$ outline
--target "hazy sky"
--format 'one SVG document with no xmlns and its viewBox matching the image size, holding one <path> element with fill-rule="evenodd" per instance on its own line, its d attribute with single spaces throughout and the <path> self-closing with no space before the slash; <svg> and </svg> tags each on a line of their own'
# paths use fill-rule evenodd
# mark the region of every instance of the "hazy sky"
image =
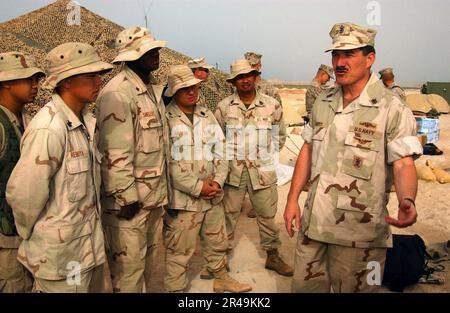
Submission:
<svg viewBox="0 0 450 313">
<path fill-rule="evenodd" d="M 349 21 L 376 29 L 378 33 L 376 39 L 377 58 L 374 71 L 389 66 L 394 67 L 397 80 L 403 82 L 450 81 L 450 1 L 446 0 L 288 0 L 79 0 L 78 3 L 90 10 L 123 26 L 145 25 L 144 15 L 146 9 L 150 28 L 156 38 L 169 41 L 167 46 L 194 58 L 204 56 L 210 64 L 218 63 L 220 69 L 228 72 L 230 63 L 237 58 L 241 58 L 246 51 L 252 50 L 263 54 L 263 77 L 267 79 L 310 80 L 314 74 L 319 64 L 330 62 L 330 54 L 323 51 L 332 43 L 328 34 L 332 26 L 338 22 Z M 53 2 L 49 0 L 0 0 L 0 23 L 32 10 Z M 367 25 L 374 22 L 380 25 Z"/>
</svg>

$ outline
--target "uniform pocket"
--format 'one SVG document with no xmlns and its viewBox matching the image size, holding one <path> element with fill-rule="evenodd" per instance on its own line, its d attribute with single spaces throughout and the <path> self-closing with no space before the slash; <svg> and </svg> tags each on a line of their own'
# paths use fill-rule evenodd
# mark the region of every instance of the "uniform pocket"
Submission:
<svg viewBox="0 0 450 313">
<path fill-rule="evenodd" d="M 337 215 L 336 225 L 340 225 L 352 233 L 347 235 L 347 240 L 358 241 L 368 241 L 373 240 L 376 226 L 379 221 L 379 217 L 373 206 L 367 202 L 367 199 L 349 196 L 350 195 L 338 195 L 337 203 L 336 207 Z"/>
<path fill-rule="evenodd" d="M 69 201 L 74 202 L 80 201 L 86 194 L 87 182 L 89 166 L 89 160 L 87 156 L 82 156 L 84 157 L 70 158 L 66 160 L 66 166 L 68 174 L 68 180 L 67 178 L 68 186 L 68 197 Z"/>
<path fill-rule="evenodd" d="M 351 132 L 347 134 L 345 141 L 345 148 L 342 166 L 342 172 L 353 177 L 369 180 L 371 178 L 379 149 L 379 140 L 375 139 L 375 138 L 359 137 L 354 133 Z"/>
<path fill-rule="evenodd" d="M 139 121 L 141 130 L 141 135 L 139 139 L 138 146 L 139 151 L 146 153 L 149 153 L 161 150 L 161 146 L 160 142 L 162 135 L 162 127 L 161 123 L 157 121 L 154 115 L 145 114 L 145 112 L 139 117 Z"/>
<path fill-rule="evenodd" d="M 64 277 L 76 275 L 96 266 L 92 240 L 92 233 L 91 222 L 89 221 L 84 223 L 73 225 L 63 226 L 53 230 L 50 230 L 46 239 L 46 251 L 48 262 L 56 265 L 56 274 L 60 277 Z"/>
</svg>

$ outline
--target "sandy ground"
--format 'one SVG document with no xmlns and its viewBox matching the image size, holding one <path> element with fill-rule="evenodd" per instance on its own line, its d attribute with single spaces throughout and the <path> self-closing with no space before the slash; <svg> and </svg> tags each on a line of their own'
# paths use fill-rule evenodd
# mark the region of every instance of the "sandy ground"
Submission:
<svg viewBox="0 0 450 313">
<path fill-rule="evenodd" d="M 259 246 L 259 236 L 255 219 L 247 218 L 246 213 L 251 206 L 247 198 L 243 206 L 243 212 L 238 223 L 235 243 L 236 247 L 230 258 L 231 275 L 241 281 L 250 283 L 253 287 L 253 292 L 274 292 L 283 293 L 290 292 L 291 279 L 280 276 L 275 273 L 264 268 L 265 253 Z M 419 181 L 419 189 L 416 201 L 419 218 L 416 224 L 406 229 L 393 229 L 393 233 L 406 234 L 419 234 L 425 241 L 427 245 L 450 240 L 450 184 L 440 184 L 436 182 L 429 182 Z M 285 230 L 282 218 L 290 183 L 278 187 L 279 194 L 278 207 L 276 221 L 280 228 L 280 235 L 283 243 L 280 249 L 281 255 L 289 264 L 293 264 L 296 236 L 289 238 Z M 440 139 L 436 145 L 445 153 L 440 156 L 423 156 L 415 162 L 422 165 L 426 159 L 430 159 L 434 165 L 450 170 L 450 115 L 442 115 L 440 119 L 441 130 Z M 212 280 L 200 280 L 199 275 L 203 262 L 200 249 L 198 248 L 192 260 L 188 273 L 191 282 L 187 292 L 212 292 Z M 445 262 L 446 271 L 437 274 L 446 279 L 446 285 L 419 284 L 406 288 L 404 292 L 450 292 L 450 262 Z M 163 292 L 164 254 L 164 248 L 161 242 L 159 249 L 157 264 L 155 268 L 155 283 L 149 289 L 154 292 Z M 395 192 L 391 193 L 388 209 L 391 215 L 395 216 L 398 203 Z M 281 159 L 282 163 L 289 163 L 294 161 L 293 154 L 284 150 Z M 306 198 L 306 193 L 302 192 L 299 202 L 302 207 Z M 294 151 L 298 150 L 293 142 L 288 141 L 287 146 Z M 385 287 L 381 292 L 390 292 Z M 299 138 L 293 137 L 295 142 Z"/>
</svg>

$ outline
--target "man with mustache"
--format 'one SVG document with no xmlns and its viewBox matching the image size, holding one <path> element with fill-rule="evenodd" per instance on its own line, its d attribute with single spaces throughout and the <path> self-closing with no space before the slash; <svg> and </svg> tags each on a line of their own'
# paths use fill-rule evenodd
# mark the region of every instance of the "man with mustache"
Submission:
<svg viewBox="0 0 450 313">
<path fill-rule="evenodd" d="M 376 292 L 381 284 L 387 248 L 392 246 L 392 237 L 389 225 L 405 227 L 415 224 L 417 217 L 415 203 L 417 180 L 414 159 L 422 153 L 422 148 L 416 136 L 416 122 L 409 107 L 387 90 L 371 69 L 376 57 L 374 45 L 376 31 L 350 23 L 337 23 L 329 33 L 334 43 L 328 51 L 332 51 L 332 64 L 335 71 L 337 86 L 319 95 L 312 110 L 311 122 L 305 126 L 302 136 L 305 141 L 296 164 L 284 214 L 285 225 L 290 237 L 294 235 L 294 224 L 299 231 L 295 257 L 295 268 L 292 288 L 294 292 L 330 292 L 331 288 L 336 292 Z M 398 219 L 389 216 L 386 207 L 390 189 L 394 181 L 398 200 Z M 309 180 L 311 184 L 302 216 L 298 202 L 299 193 Z"/>
<path fill-rule="evenodd" d="M 97 149 L 97 134 L 95 117 L 87 105 L 95 101 L 101 86 L 101 75 L 111 70 L 113 66 L 102 61 L 92 46 L 84 43 L 71 42 L 59 45 L 50 51 L 47 56 L 49 63 L 48 75 L 42 86 L 53 91 L 52 98 L 34 117 L 25 131 L 21 141 L 21 156 L 9 179 L 5 196 L 12 208 L 18 233 L 23 240 L 20 245 L 17 259 L 32 273 L 35 279 L 33 289 L 37 292 L 97 292 L 110 291 L 110 278 L 105 276 L 105 243 L 100 217 L 100 163 L 102 157 Z"/>
<path fill-rule="evenodd" d="M 102 166 L 103 189 L 102 194 L 102 206 L 104 210 L 102 220 L 109 245 L 107 253 L 111 271 L 114 292 L 142 292 L 145 283 L 146 292 L 150 290 L 151 279 L 150 275 L 162 229 L 162 219 L 164 208 L 169 203 L 169 185 L 167 161 L 169 155 L 168 144 L 168 130 L 161 98 L 163 87 L 157 84 L 152 74 L 160 66 L 160 49 L 166 45 L 165 41 L 156 40 L 147 28 L 140 27 L 130 27 L 119 33 L 116 39 L 116 46 L 120 52 L 113 62 L 121 65 L 121 71 L 104 88 L 98 98 L 97 118 L 100 135 L 99 148 L 104 155 Z"/>
<path fill-rule="evenodd" d="M 39 78 L 44 76 L 44 72 L 37 67 L 34 57 L 28 54 L 19 52 L 0 53 L 0 292 L 30 292 L 32 287 L 32 276 L 17 260 L 18 247 L 21 241 L 15 225 L 13 213 L 5 198 L 6 185 L 12 171 L 20 156 L 20 141 L 23 134 L 25 125 L 23 111 L 25 104 L 33 102 L 38 92 Z"/>
<path fill-rule="evenodd" d="M 279 254 L 278 248 L 281 244 L 279 236 L 279 230 L 274 220 L 277 210 L 277 178 L 274 166 L 274 154 L 282 148 L 286 139 L 286 132 L 281 104 L 276 100 L 257 91 L 256 82 L 260 72 L 252 67 L 247 60 L 243 59 L 232 62 L 230 75 L 227 80 L 235 86 L 236 92 L 219 103 L 215 113 L 216 119 L 226 134 L 227 142 L 226 156 L 230 163 L 230 169 L 224 187 L 224 203 L 226 224 L 229 241 L 229 250 L 232 250 L 235 229 L 245 196 L 247 192 L 257 215 L 257 220 L 262 248 L 267 252 L 265 267 L 284 276 L 292 276 L 292 268 L 283 261 Z"/>
</svg>

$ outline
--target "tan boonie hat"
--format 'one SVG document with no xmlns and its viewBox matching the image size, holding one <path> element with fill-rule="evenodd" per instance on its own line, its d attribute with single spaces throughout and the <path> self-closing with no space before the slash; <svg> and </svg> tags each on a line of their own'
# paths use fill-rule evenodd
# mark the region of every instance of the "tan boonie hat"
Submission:
<svg viewBox="0 0 450 313">
<path fill-rule="evenodd" d="M 146 53 L 151 50 L 157 48 L 161 48 L 166 46 L 166 41 L 159 41 L 154 38 L 151 33 L 149 29 L 142 27 L 136 27 L 131 27 L 124 30 L 119 33 L 116 39 L 115 45 L 119 50 L 119 55 L 112 61 L 115 63 L 126 61 L 134 61 L 139 59 Z"/>
<path fill-rule="evenodd" d="M 199 68 L 210 69 L 213 67 L 206 63 L 205 57 L 204 57 L 197 59 L 189 60 L 188 63 L 189 68 L 194 69 Z"/>
<path fill-rule="evenodd" d="M 324 64 L 321 64 L 319 68 L 319 70 L 321 70 L 328 74 L 330 78 L 334 79 L 334 72 L 333 68 Z"/>
<path fill-rule="evenodd" d="M 53 89 L 63 80 L 72 76 L 82 74 L 100 72 L 113 69 L 113 65 L 102 61 L 94 48 L 90 44 L 75 42 L 68 42 L 60 45 L 51 50 L 47 55 L 47 59 L 49 63 L 48 76 L 44 82 L 42 87 L 49 89 Z"/>
<path fill-rule="evenodd" d="M 251 66 L 257 65 L 257 64 L 261 63 L 262 54 L 260 54 L 253 52 L 246 52 L 244 56 L 246 60 L 248 60 Z"/>
<path fill-rule="evenodd" d="M 375 41 L 376 30 L 371 29 L 362 27 L 358 25 L 351 23 L 348 22 L 344 23 L 339 23 L 334 25 L 329 34 L 332 39 L 332 47 L 324 51 L 327 52 L 334 50 L 349 50 L 363 47 L 368 46 L 375 46 Z"/>
<path fill-rule="evenodd" d="M 32 55 L 25 53 L 14 51 L 12 52 L 0 53 L 0 81 L 7 81 L 28 78 L 38 73 L 45 75 L 43 70 L 37 67 L 35 59 Z"/>
<path fill-rule="evenodd" d="M 240 59 L 233 62 L 230 67 L 230 74 L 226 80 L 230 82 L 231 81 L 239 75 L 243 74 L 247 74 L 251 72 L 255 72 L 259 74 L 260 74 L 260 72 L 252 67 L 247 59 Z"/>
<path fill-rule="evenodd" d="M 198 84 L 203 81 L 195 77 L 191 69 L 186 65 L 175 65 L 170 68 L 168 75 L 168 87 L 164 94 L 164 95 L 168 97 L 172 97 L 179 89 L 189 87 Z"/>
<path fill-rule="evenodd" d="M 393 75 L 393 68 L 389 67 L 387 68 L 385 68 L 379 71 L 379 75 L 382 77 L 383 76 L 389 75 Z"/>
</svg>

